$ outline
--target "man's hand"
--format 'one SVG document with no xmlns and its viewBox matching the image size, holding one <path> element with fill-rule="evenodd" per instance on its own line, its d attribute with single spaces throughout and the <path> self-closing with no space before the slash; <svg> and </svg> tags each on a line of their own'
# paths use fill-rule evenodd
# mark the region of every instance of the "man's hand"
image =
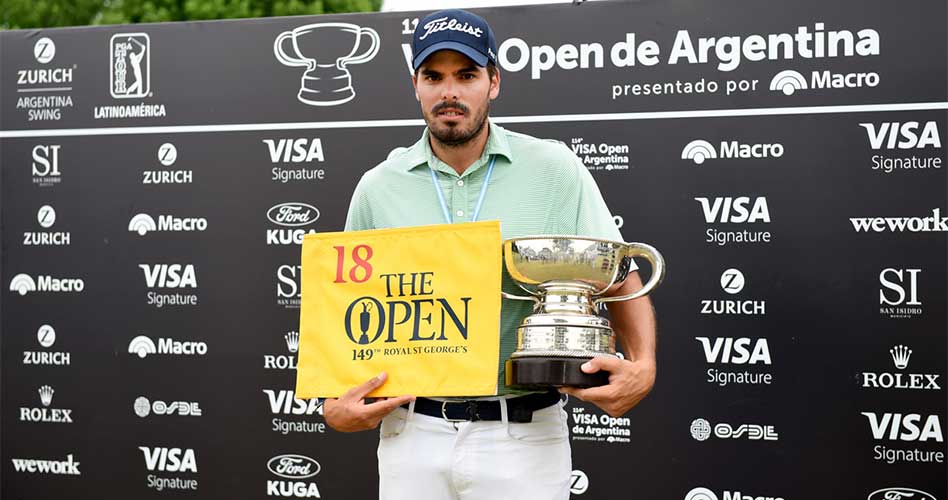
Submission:
<svg viewBox="0 0 948 500">
<path fill-rule="evenodd" d="M 414 400 L 414 396 L 402 396 L 380 400 L 367 404 L 364 399 L 367 394 L 384 384 L 388 375 L 384 372 L 364 383 L 349 390 L 337 399 L 327 399 L 324 403 L 324 417 L 327 424 L 336 431 L 345 432 L 354 432 L 373 429 L 377 427 L 383 418 L 400 406 Z"/>
<path fill-rule="evenodd" d="M 592 374 L 604 369 L 610 373 L 608 385 L 583 389 L 571 387 L 560 387 L 560 392 L 591 402 L 613 417 L 618 417 L 624 414 L 640 402 L 651 390 L 654 384 L 656 373 L 655 362 L 650 360 L 632 361 L 609 356 L 598 356 L 583 364 L 581 368 L 583 372 Z"/>
</svg>

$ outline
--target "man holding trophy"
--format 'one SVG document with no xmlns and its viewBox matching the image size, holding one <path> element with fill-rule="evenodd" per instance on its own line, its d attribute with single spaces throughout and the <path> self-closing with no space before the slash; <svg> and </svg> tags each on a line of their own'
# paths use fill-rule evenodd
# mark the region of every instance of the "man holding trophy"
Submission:
<svg viewBox="0 0 948 500">
<path fill-rule="evenodd" d="M 484 19 L 460 9 L 432 13 L 419 22 L 412 39 L 413 84 L 427 127 L 418 143 L 395 153 L 363 176 L 353 195 L 346 224 L 346 231 L 500 219 L 505 263 L 501 316 L 498 397 L 433 399 L 402 396 L 366 403 L 365 396 L 386 382 L 384 373 L 325 403 L 324 416 L 331 428 L 346 432 L 372 429 L 382 423 L 379 449 L 380 499 L 568 498 L 571 466 L 567 418 L 560 393 L 593 403 L 612 416 L 623 415 L 649 393 L 656 377 L 654 313 L 646 293 L 660 282 L 664 267 L 660 256 L 646 245 L 624 243 L 591 175 L 578 157 L 562 144 L 509 131 L 488 120 L 490 102 L 499 95 L 501 76 L 497 67 L 495 36 Z M 645 256 L 652 264 L 652 276 L 644 289 L 631 256 Z M 608 303 L 612 323 L 595 314 L 600 302 Z M 614 332 L 628 358 L 614 356 Z M 564 235 L 558 238 L 534 238 L 530 235 Z"/>
</svg>

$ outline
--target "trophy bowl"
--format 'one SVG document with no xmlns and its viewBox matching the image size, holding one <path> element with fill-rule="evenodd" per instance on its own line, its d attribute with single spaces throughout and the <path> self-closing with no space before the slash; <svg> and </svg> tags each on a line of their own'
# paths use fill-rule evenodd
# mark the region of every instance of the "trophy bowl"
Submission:
<svg viewBox="0 0 948 500">
<path fill-rule="evenodd" d="M 535 301 L 533 314 L 525 318 L 518 329 L 518 348 L 505 363 L 505 381 L 508 386 L 520 388 L 543 388 L 555 386 L 592 387 L 608 384 L 609 372 L 583 373 L 579 366 L 596 356 L 616 356 L 614 334 L 608 320 L 598 315 L 599 304 L 634 299 L 646 295 L 659 285 L 665 274 L 664 259 L 654 247 L 641 243 L 629 243 L 572 236 L 531 236 L 506 240 L 503 249 L 504 260 L 509 274 L 517 285 L 531 295 L 522 296 L 501 292 L 506 299 Z M 652 266 L 651 276 L 641 289 L 625 295 L 613 295 L 630 273 L 633 257 L 644 257 Z"/>
</svg>

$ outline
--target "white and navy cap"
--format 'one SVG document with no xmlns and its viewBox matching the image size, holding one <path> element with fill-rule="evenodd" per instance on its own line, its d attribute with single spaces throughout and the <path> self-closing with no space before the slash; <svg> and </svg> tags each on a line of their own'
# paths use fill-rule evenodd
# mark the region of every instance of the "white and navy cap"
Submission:
<svg viewBox="0 0 948 500">
<path fill-rule="evenodd" d="M 422 19 L 415 29 L 412 40 L 413 70 L 417 70 L 427 57 L 439 50 L 453 50 L 463 54 L 472 60 L 479 66 L 484 67 L 490 62 L 496 64 L 497 45 L 493 32 L 485 20 L 479 16 L 463 10 L 451 9 L 432 13 Z"/>
</svg>

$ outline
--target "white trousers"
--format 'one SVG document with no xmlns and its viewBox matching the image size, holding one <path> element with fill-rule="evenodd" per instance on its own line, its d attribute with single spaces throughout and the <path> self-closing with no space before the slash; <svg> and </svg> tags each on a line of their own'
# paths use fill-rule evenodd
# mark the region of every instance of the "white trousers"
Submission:
<svg viewBox="0 0 948 500">
<path fill-rule="evenodd" d="M 502 421 L 450 422 L 440 418 L 417 414 L 401 407 L 382 420 L 378 451 L 380 500 L 387 500 L 555 500 L 568 499 L 572 466 L 566 413 L 562 402 L 534 412 L 531 423 L 508 423 L 505 417 Z M 502 405 L 502 414 L 506 417 L 506 407 Z"/>
</svg>

